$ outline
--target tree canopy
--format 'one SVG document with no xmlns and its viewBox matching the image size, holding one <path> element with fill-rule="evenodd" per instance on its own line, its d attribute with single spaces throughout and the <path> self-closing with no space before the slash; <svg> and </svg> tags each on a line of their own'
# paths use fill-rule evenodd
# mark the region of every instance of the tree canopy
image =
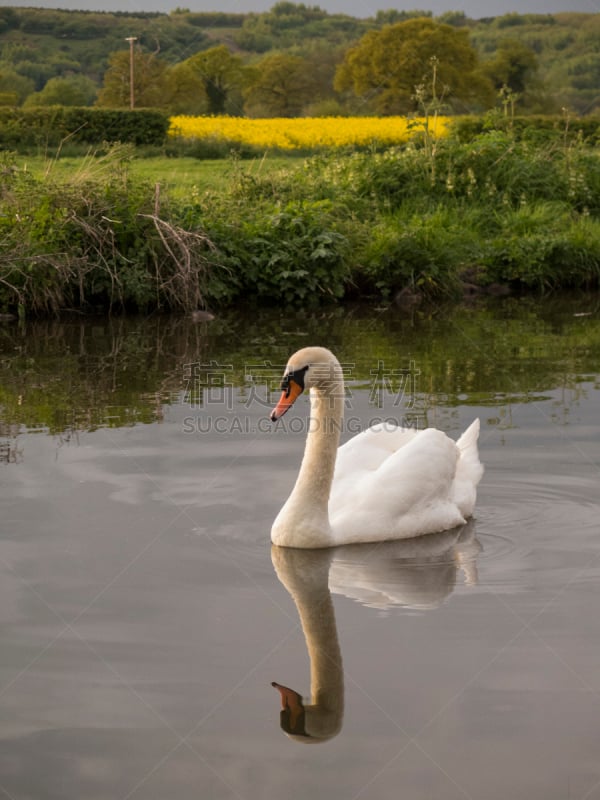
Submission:
<svg viewBox="0 0 600 800">
<path fill-rule="evenodd" d="M 159 108 L 163 105 L 165 73 L 168 65 L 153 53 L 144 53 L 137 47 L 134 52 L 134 107 Z M 103 107 L 121 108 L 130 106 L 130 51 L 113 52 L 109 60 L 109 68 L 105 74 L 103 87 L 98 94 L 97 105 Z"/>
<path fill-rule="evenodd" d="M 534 51 L 530 47 L 515 39 L 507 38 L 500 41 L 494 57 L 485 63 L 484 70 L 493 82 L 496 89 L 506 86 L 514 92 L 521 93 L 525 92 L 537 75 L 538 67 L 538 60 Z"/>
<path fill-rule="evenodd" d="M 30 94 L 25 101 L 24 106 L 49 106 L 53 105 L 74 106 L 88 106 L 93 104 L 97 93 L 97 86 L 92 80 L 82 75 L 71 75 L 63 78 L 55 77 L 49 80 L 41 91 Z"/>
<path fill-rule="evenodd" d="M 479 105 L 488 106 L 492 95 L 490 82 L 478 71 L 479 62 L 476 50 L 470 45 L 468 30 L 437 23 L 427 16 L 385 26 L 380 30 L 366 33 L 355 47 L 350 48 L 336 73 L 335 88 L 339 91 L 350 90 L 374 107 L 377 112 L 386 114 L 405 113 L 417 108 L 416 88 L 429 81 L 432 59 L 436 59 L 437 74 L 445 101 L 463 109 Z"/>
<path fill-rule="evenodd" d="M 213 114 L 222 114 L 231 110 L 228 105 L 234 94 L 240 94 L 245 81 L 246 73 L 243 62 L 239 57 L 231 53 L 227 46 L 220 45 L 198 53 L 188 59 L 184 62 L 201 83 L 203 87 L 207 105 L 206 112 Z M 236 110 L 241 113 L 241 106 Z"/>
<path fill-rule="evenodd" d="M 298 56 L 279 54 L 266 55 L 256 64 L 253 78 L 244 92 L 248 112 L 257 116 L 270 116 L 287 117 L 299 115 L 304 107 L 314 99 L 317 88 L 317 82 L 310 63 Z"/>
</svg>

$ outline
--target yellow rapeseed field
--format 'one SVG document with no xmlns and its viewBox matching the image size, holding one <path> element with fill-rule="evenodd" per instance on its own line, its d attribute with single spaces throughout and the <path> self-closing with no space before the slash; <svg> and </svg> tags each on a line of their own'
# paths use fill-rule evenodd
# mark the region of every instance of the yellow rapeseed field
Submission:
<svg viewBox="0 0 600 800">
<path fill-rule="evenodd" d="M 254 119 L 224 116 L 173 116 L 171 120 L 169 135 L 189 140 L 214 139 L 253 146 L 259 148 L 275 148 L 284 150 L 365 146 L 373 144 L 395 145 L 406 141 L 417 132 L 422 131 L 426 123 L 424 119 L 408 119 L 404 117 L 346 117 Z M 446 134 L 449 124 L 449 117 L 437 117 L 426 122 L 432 135 L 440 136 Z"/>
</svg>

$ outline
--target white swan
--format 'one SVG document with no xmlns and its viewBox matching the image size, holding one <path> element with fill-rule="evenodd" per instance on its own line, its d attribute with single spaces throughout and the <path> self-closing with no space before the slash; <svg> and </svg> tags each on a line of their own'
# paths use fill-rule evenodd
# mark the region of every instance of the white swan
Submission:
<svg viewBox="0 0 600 800">
<path fill-rule="evenodd" d="M 305 388 L 310 388 L 311 414 L 304 456 L 295 486 L 272 526 L 271 539 L 275 545 L 302 548 L 321 548 L 353 543 L 403 539 L 450 529 L 463 524 L 474 510 L 477 485 L 483 473 L 477 447 L 480 420 L 475 420 L 457 442 L 432 427 L 421 431 L 399 427 L 392 429 L 387 425 L 376 425 L 358 435 L 338 449 L 344 406 L 344 386 L 341 365 L 330 351 L 321 347 L 308 347 L 298 351 L 290 358 L 283 377 L 281 398 L 270 416 L 273 422 L 285 414 Z"/>
</svg>

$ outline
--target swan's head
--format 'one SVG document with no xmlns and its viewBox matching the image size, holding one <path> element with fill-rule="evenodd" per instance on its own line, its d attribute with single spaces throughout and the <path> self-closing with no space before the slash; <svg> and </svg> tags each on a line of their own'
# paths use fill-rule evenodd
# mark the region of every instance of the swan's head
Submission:
<svg viewBox="0 0 600 800">
<path fill-rule="evenodd" d="M 307 347 L 296 352 L 289 360 L 285 370 L 281 385 L 282 393 L 278 403 L 271 414 L 271 420 L 276 421 L 290 409 L 297 398 L 302 394 L 305 389 L 315 388 L 329 392 L 333 390 L 340 391 L 343 395 L 343 384 L 341 367 L 336 357 L 328 349 L 321 347 Z"/>
</svg>

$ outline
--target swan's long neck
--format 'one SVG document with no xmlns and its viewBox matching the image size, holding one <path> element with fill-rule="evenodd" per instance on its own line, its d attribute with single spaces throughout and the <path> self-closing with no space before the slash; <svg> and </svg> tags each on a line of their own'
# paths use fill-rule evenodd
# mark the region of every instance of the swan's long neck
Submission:
<svg viewBox="0 0 600 800">
<path fill-rule="evenodd" d="M 292 496 L 298 493 L 304 499 L 310 497 L 313 505 L 317 504 L 326 511 L 334 472 L 343 414 L 343 398 L 340 391 L 326 392 L 313 387 L 310 391 L 311 407 L 309 426 L 304 455 L 296 484 Z"/>
<path fill-rule="evenodd" d="M 343 418 L 344 402 L 344 390 L 341 369 L 336 363 L 331 381 L 323 387 L 312 387 L 310 391 L 311 407 L 308 432 L 303 459 L 294 489 L 276 519 L 272 531 L 272 540 L 276 545 L 311 548 L 326 547 L 333 545 L 328 513 L 328 505 Z"/>
</svg>

